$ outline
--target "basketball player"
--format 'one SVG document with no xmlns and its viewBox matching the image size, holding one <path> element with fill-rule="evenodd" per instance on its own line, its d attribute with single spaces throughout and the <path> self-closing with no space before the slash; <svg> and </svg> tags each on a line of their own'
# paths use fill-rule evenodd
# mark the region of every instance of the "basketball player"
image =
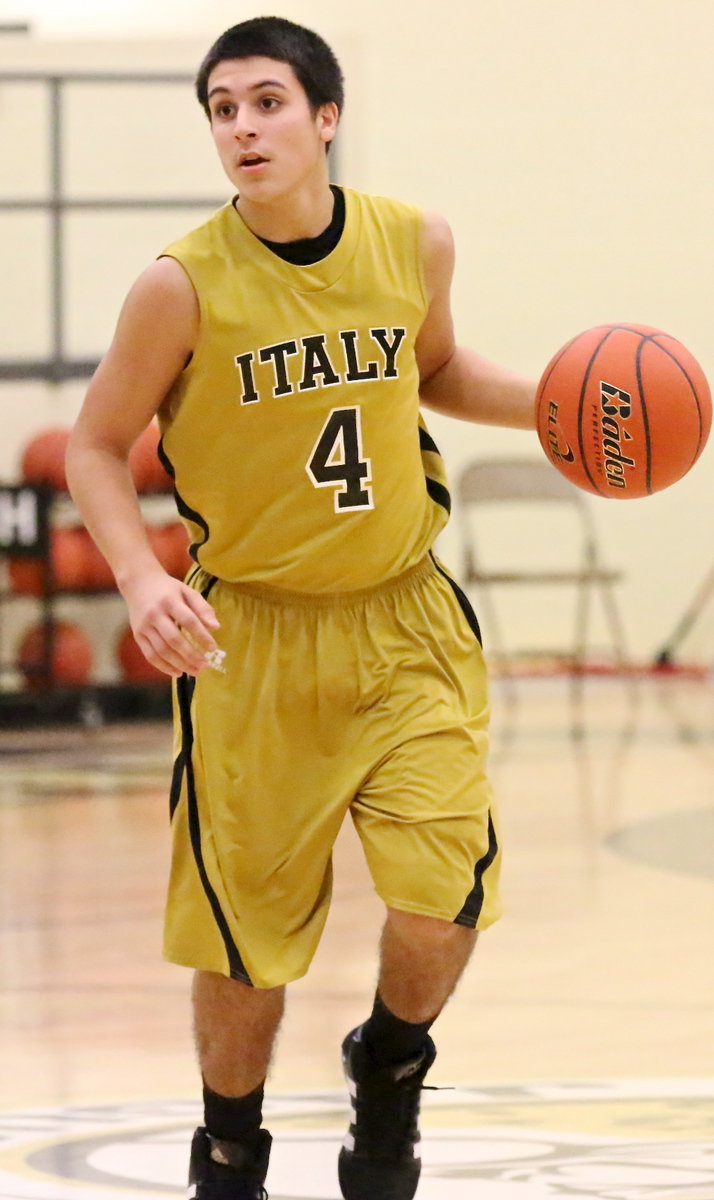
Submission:
<svg viewBox="0 0 714 1200">
<path fill-rule="evenodd" d="M 341 1051 L 354 1113 L 338 1161 L 345 1200 L 411 1200 L 419 1179 L 418 1111 L 421 1086 L 436 1054 L 429 1028 L 452 994 L 481 930 L 497 918 L 500 847 L 487 770 L 487 690 L 476 618 L 431 548 L 448 515 L 449 501 L 441 457 L 419 414 L 419 403 L 466 420 L 533 428 L 534 385 L 454 344 L 449 302 L 453 254 L 447 223 L 406 204 L 329 185 L 326 151 L 336 133 L 343 97 L 341 70 L 330 48 L 314 33 L 280 18 L 245 20 L 219 37 L 198 71 L 197 92 L 235 198 L 202 226 L 173 244 L 141 275 L 124 304 L 110 349 L 95 374 L 71 440 L 68 464 L 72 492 L 126 599 L 135 636 L 148 660 L 175 679 L 175 763 L 171 792 L 173 857 L 166 917 L 166 957 L 194 969 L 193 1003 L 206 1118 L 192 1140 L 190 1179 L 199 1200 L 258 1200 L 263 1197 L 271 1139 L 262 1125 L 263 1088 L 288 983 L 308 971 L 331 899 L 331 846 L 349 811 L 386 912 L 374 1009 L 361 1027 L 347 1034 Z M 184 583 L 166 576 L 148 544 L 127 463 L 131 445 L 158 412 L 164 462 L 175 478 L 177 503 L 190 535 L 195 566 Z"/>
</svg>

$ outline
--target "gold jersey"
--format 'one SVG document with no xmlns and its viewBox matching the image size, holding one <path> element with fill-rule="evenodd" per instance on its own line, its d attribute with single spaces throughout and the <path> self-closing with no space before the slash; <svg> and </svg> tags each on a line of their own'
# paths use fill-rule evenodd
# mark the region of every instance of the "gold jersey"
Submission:
<svg viewBox="0 0 714 1200">
<path fill-rule="evenodd" d="M 346 223 L 339 243 L 322 261 L 301 267 L 282 260 L 252 233 L 231 204 L 164 252 L 179 261 L 194 287 L 200 307 L 200 330 L 193 356 L 165 400 L 160 417 L 164 460 L 174 475 L 179 510 L 189 530 L 193 557 L 210 574 L 227 581 L 260 582 L 297 591 L 336 592 L 372 587 L 420 562 L 448 518 L 449 499 L 441 457 L 420 416 L 415 340 L 427 310 L 421 263 L 422 215 L 415 207 L 345 189 Z"/>
</svg>

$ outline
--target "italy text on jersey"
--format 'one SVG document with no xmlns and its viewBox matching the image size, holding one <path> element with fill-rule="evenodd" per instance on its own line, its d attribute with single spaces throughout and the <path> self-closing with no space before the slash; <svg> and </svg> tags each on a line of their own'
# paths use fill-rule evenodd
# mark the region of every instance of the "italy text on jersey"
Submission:
<svg viewBox="0 0 714 1200">
<path fill-rule="evenodd" d="M 369 329 L 369 339 L 354 329 L 338 331 L 342 347 L 339 359 L 327 349 L 327 334 L 320 333 L 265 346 L 253 351 L 236 355 L 234 361 L 240 373 L 242 387 L 241 404 L 258 403 L 262 397 L 256 385 L 255 363 L 271 364 L 273 375 L 272 395 L 277 398 L 297 391 L 307 391 L 341 384 L 398 378 L 397 358 L 407 333 L 403 327 Z M 299 356 L 298 361 L 300 379 L 296 386 L 290 379 L 289 359 Z"/>
</svg>

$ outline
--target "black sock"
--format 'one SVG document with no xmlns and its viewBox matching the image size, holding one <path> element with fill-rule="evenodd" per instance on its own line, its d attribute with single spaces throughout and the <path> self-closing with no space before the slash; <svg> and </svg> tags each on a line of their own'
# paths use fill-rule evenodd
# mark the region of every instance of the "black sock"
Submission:
<svg viewBox="0 0 714 1200">
<path fill-rule="evenodd" d="M 264 1092 L 263 1084 L 247 1095 L 236 1098 L 223 1096 L 214 1092 L 204 1084 L 203 1092 L 205 1123 L 208 1132 L 214 1139 L 240 1142 L 252 1150 L 256 1148 L 262 1120 L 262 1107 Z"/>
<path fill-rule="evenodd" d="M 422 1023 L 413 1023 L 402 1020 L 393 1014 L 376 993 L 372 1014 L 362 1028 L 362 1039 L 372 1059 L 382 1065 L 392 1065 L 417 1057 L 424 1046 L 428 1032 L 436 1017 Z"/>
</svg>

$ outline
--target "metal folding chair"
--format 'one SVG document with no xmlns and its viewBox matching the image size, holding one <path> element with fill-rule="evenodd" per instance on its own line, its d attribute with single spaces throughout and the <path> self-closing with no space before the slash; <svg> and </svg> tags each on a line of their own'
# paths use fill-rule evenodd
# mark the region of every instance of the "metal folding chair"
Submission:
<svg viewBox="0 0 714 1200">
<path fill-rule="evenodd" d="M 567 585 L 575 590 L 575 616 L 572 642 L 567 649 L 561 646 L 559 656 L 573 673 L 582 673 L 586 663 L 592 597 L 599 596 L 617 667 L 624 670 L 629 665 L 622 622 L 612 586 L 621 578 L 621 572 L 608 568 L 603 564 L 590 509 L 585 495 L 556 471 L 546 460 L 507 458 L 474 461 L 465 468 L 458 479 L 457 491 L 466 586 L 477 590 L 479 605 L 484 617 L 493 654 L 507 674 L 515 653 L 507 653 L 493 594 L 494 589 L 501 586 Z M 557 562 L 551 566 L 529 566 L 526 554 L 517 555 L 512 565 L 490 569 L 482 560 L 479 530 L 508 506 L 526 506 L 529 520 L 537 507 L 542 509 L 545 530 L 552 529 L 555 506 L 570 515 L 575 525 L 573 540 L 575 561 L 570 562 L 556 554 Z M 524 648 L 519 651 L 520 656 L 529 652 Z"/>
</svg>

